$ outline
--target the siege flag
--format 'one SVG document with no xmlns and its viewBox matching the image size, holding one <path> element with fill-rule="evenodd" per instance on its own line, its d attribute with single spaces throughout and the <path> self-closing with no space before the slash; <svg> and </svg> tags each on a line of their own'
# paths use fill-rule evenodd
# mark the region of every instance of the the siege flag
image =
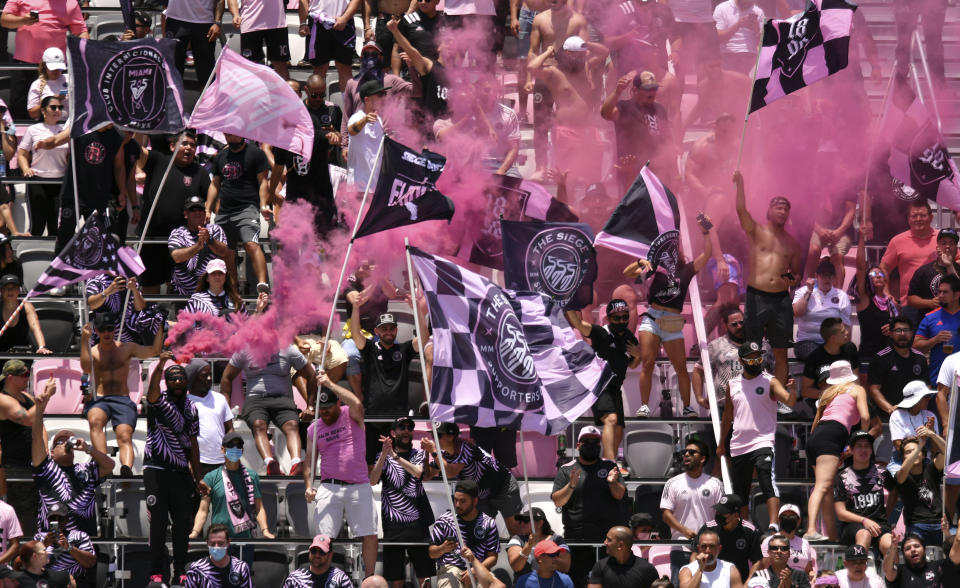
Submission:
<svg viewBox="0 0 960 588">
<path fill-rule="evenodd" d="M 67 54 L 70 77 L 70 111 L 74 117 L 71 136 L 81 136 L 111 123 L 119 129 L 142 133 L 165 134 L 177 133 L 184 128 L 182 79 L 174 64 L 174 49 L 177 41 L 170 39 L 146 39 L 120 42 L 97 41 L 68 36 L 67 41 Z"/>
<path fill-rule="evenodd" d="M 451 220 L 454 213 L 454 205 L 451 199 L 436 190 L 435 183 L 443 170 L 446 160 L 442 155 L 426 150 L 418 152 L 385 136 L 379 177 L 368 211 L 356 233 L 355 238 L 386 230 L 430 220 Z"/>
</svg>

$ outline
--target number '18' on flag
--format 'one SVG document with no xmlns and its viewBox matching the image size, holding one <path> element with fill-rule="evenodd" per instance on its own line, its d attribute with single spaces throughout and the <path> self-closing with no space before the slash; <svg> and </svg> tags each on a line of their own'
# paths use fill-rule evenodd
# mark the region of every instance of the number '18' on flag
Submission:
<svg viewBox="0 0 960 588">
<path fill-rule="evenodd" d="M 765 22 L 752 95 L 750 111 L 754 111 L 774 101 L 837 72 L 847 67 L 851 25 L 857 5 L 841 0 L 807 0 L 805 11 L 783 20 L 772 19 Z"/>
</svg>

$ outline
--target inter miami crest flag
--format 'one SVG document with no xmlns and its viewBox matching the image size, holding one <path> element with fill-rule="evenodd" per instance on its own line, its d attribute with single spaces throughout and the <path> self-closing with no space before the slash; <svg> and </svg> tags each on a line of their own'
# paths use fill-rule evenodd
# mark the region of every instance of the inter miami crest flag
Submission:
<svg viewBox="0 0 960 588">
<path fill-rule="evenodd" d="M 120 0 L 121 11 L 124 23 L 128 30 L 135 30 L 136 24 L 134 14 L 133 0 Z"/>
<path fill-rule="evenodd" d="M 679 230 L 679 210 L 675 196 L 666 188 L 647 166 L 644 167 L 594 241 L 594 245 L 606 247 L 636 258 L 645 258 L 650 253 L 650 249 L 657 237 L 671 230 Z"/>
<path fill-rule="evenodd" d="M 560 305 L 547 296 L 533 292 L 519 292 L 503 289 L 486 279 L 455 264 L 408 246 L 412 262 L 423 286 L 430 312 L 434 349 L 430 405 L 431 419 L 488 427 L 501 427 L 550 435 L 559 433 L 591 407 L 612 376 L 612 371 L 587 343 L 577 337 L 563 316 Z"/>
<path fill-rule="evenodd" d="M 850 32 L 854 12 L 858 7 L 844 0 L 807 0 L 805 11 L 783 20 L 767 20 L 763 28 L 763 36 L 753 89 L 750 111 L 754 111 L 774 101 L 837 72 L 847 67 Z"/>
<path fill-rule="evenodd" d="M 170 39 L 147 39 L 119 42 L 98 41 L 68 36 L 67 41 L 70 76 L 70 100 L 74 121 L 71 132 L 72 136 L 81 136 L 111 123 L 120 129 L 143 133 L 176 133 L 184 128 L 183 105 L 183 83 L 180 75 L 174 66 L 174 51 L 177 41 Z"/>
<path fill-rule="evenodd" d="M 357 231 L 355 238 L 394 228 L 431 220 L 451 220 L 454 213 L 453 201 L 437 191 L 434 185 L 444 169 L 446 158 L 428 150 L 418 152 L 386 137 L 383 146 L 383 152 L 379 177 L 368 211 Z"/>
<path fill-rule="evenodd" d="M 960 173 L 950 157 L 943 137 L 939 131 L 934 118 L 911 88 L 907 80 L 893 80 L 881 120 L 881 133 L 889 146 L 888 165 L 894 184 L 894 191 L 903 200 L 931 199 L 955 211 L 960 211 Z"/>
<path fill-rule="evenodd" d="M 515 290 L 531 290 L 548 296 L 559 303 L 566 309 L 579 310 L 590 304 L 593 297 L 593 284 L 597 275 L 596 254 L 592 244 L 594 236 L 590 226 L 582 223 L 555 223 L 539 221 L 521 222 L 501 220 L 501 233 L 503 241 L 505 286 Z"/>
</svg>

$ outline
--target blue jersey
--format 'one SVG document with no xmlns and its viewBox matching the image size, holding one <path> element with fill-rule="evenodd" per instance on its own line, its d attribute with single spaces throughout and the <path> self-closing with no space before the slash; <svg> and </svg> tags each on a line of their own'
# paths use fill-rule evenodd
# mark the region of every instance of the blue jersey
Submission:
<svg viewBox="0 0 960 588">
<path fill-rule="evenodd" d="M 941 308 L 924 315 L 917 330 L 917 335 L 929 339 L 934 338 L 940 331 L 948 331 L 952 332 L 952 339 L 947 343 L 954 346 L 954 352 L 960 351 L 960 336 L 957 331 L 960 327 L 960 311 L 952 315 Z M 929 382 L 935 386 L 940 367 L 948 354 L 944 352 L 944 343 L 937 343 L 929 352 L 930 361 L 929 370 Z"/>
</svg>

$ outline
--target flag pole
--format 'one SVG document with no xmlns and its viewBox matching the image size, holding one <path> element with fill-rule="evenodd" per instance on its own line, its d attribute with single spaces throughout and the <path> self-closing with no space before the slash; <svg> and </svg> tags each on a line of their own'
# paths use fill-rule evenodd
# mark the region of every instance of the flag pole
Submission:
<svg viewBox="0 0 960 588">
<path fill-rule="evenodd" d="M 956 426 L 956 412 L 958 399 L 957 398 L 958 385 L 956 376 L 951 383 L 949 406 L 949 411 L 947 423 L 945 423 L 947 435 L 944 470 L 945 472 L 950 463 L 950 459 L 952 452 L 952 448 L 957 439 L 954 433 Z M 946 506 L 946 476 L 944 476 L 941 486 L 942 498 L 942 504 Z M 947 522 L 952 526 L 953 520 Z"/>
<path fill-rule="evenodd" d="M 721 429 L 717 398 L 711 365 L 708 350 L 708 343 L 704 320 L 704 314 L 698 284 L 698 277 L 694 274 L 689 289 L 694 325 L 699 345 L 700 357 L 704 372 L 704 387 L 706 388 L 710 414 L 715 440 L 718 446 L 721 442 Z M 692 248 L 682 201 L 677 198 L 677 203 L 680 216 L 680 231 L 683 248 L 688 255 L 692 255 Z M 725 493 L 733 493 L 733 488 L 729 468 L 729 456 L 722 456 L 721 461 L 721 474 Z"/>
<path fill-rule="evenodd" d="M 878 137 L 879 129 L 875 129 L 875 133 L 870 142 L 870 147 L 866 164 L 863 192 L 859 201 L 861 209 L 861 223 L 865 224 L 870 217 L 866 207 L 868 206 L 867 195 L 871 173 Z M 882 121 L 893 86 L 897 64 L 896 59 L 893 64 L 892 74 L 889 79 L 880 110 L 880 121 Z M 874 125 L 879 126 L 879 121 L 874 121 Z"/>
<path fill-rule="evenodd" d="M 912 46 L 915 46 L 918 50 L 927 81 L 927 85 L 930 92 L 930 99 L 937 122 L 938 130 L 942 135 L 942 122 L 940 113 L 934 89 L 925 49 L 919 35 L 919 30 L 915 29 L 912 40 Z"/>
<path fill-rule="evenodd" d="M 366 185 L 351 235 L 347 248 L 332 301 L 322 349 L 319 370 L 324 372 L 327 351 L 328 351 L 332 327 L 336 312 L 336 306 L 353 246 L 355 236 L 363 216 L 363 210 L 367 200 L 374 175 L 372 171 Z M 315 482 L 318 472 L 316 465 L 316 442 L 311 442 L 309 460 L 313 473 L 312 483 Z M 382 137 L 374 161 L 379 162 L 383 148 L 384 141 Z M 319 393 L 314 404 L 314 419 L 319 414 Z"/>
<path fill-rule="evenodd" d="M 431 409 L 429 419 L 433 439 L 436 449 L 436 457 L 443 483 L 445 496 L 450 510 L 454 517 L 454 529 L 461 549 L 466 545 L 456 518 L 456 511 L 450 486 L 445 467 L 435 420 Z M 417 303 L 413 268 L 409 248 L 409 237 L 404 239 L 407 270 L 411 296 L 414 306 L 414 321 L 420 347 L 421 361 L 424 356 L 425 341 L 422 336 Z M 432 407 L 430 401 L 430 383 L 425 369 L 421 369 L 424 388 L 428 402 L 428 407 Z M 468 562 L 467 571 L 471 581 L 471 586 L 478 586 L 471 567 Z"/>
<path fill-rule="evenodd" d="M 146 218 L 143 222 L 141 234 L 136 246 L 136 253 L 139 255 L 142 249 L 143 244 L 147 236 L 147 232 L 161 194 L 176 158 L 179 149 L 182 143 L 184 130 L 189 127 L 188 123 L 178 134 L 177 142 L 162 177 L 152 202 Z M 126 313 L 131 296 L 130 290 L 127 288 L 123 307 L 121 313 L 121 321 L 116 340 L 120 340 L 125 324 Z M 209 76 L 194 107 L 201 102 L 211 83 L 216 73 L 216 66 L 219 62 L 223 54 L 222 50 L 216 64 Z M 232 33 L 227 37 L 227 42 L 233 37 Z"/>
<path fill-rule="evenodd" d="M 519 432 L 519 436 L 521 448 L 521 460 L 526 496 L 527 510 L 531 526 L 531 535 L 535 534 L 535 523 L 533 515 L 532 496 L 529 480 L 525 448 L 524 432 L 522 427 Z"/>
<path fill-rule="evenodd" d="M 10 325 L 17 316 L 26 303 L 29 297 L 29 292 L 23 300 L 11 315 L 9 319 L 5 322 L 0 330 L 0 337 L 8 329 Z"/>
<path fill-rule="evenodd" d="M 736 170 L 739 172 L 744 148 L 748 121 L 751 113 L 753 98 L 753 91 L 754 85 L 751 83 L 747 104 L 747 108 L 744 119 L 738 152 Z M 761 29 L 760 37 L 756 54 L 756 58 L 752 82 L 755 84 L 761 54 L 763 46 L 763 30 L 766 25 L 766 21 Z"/>
</svg>

